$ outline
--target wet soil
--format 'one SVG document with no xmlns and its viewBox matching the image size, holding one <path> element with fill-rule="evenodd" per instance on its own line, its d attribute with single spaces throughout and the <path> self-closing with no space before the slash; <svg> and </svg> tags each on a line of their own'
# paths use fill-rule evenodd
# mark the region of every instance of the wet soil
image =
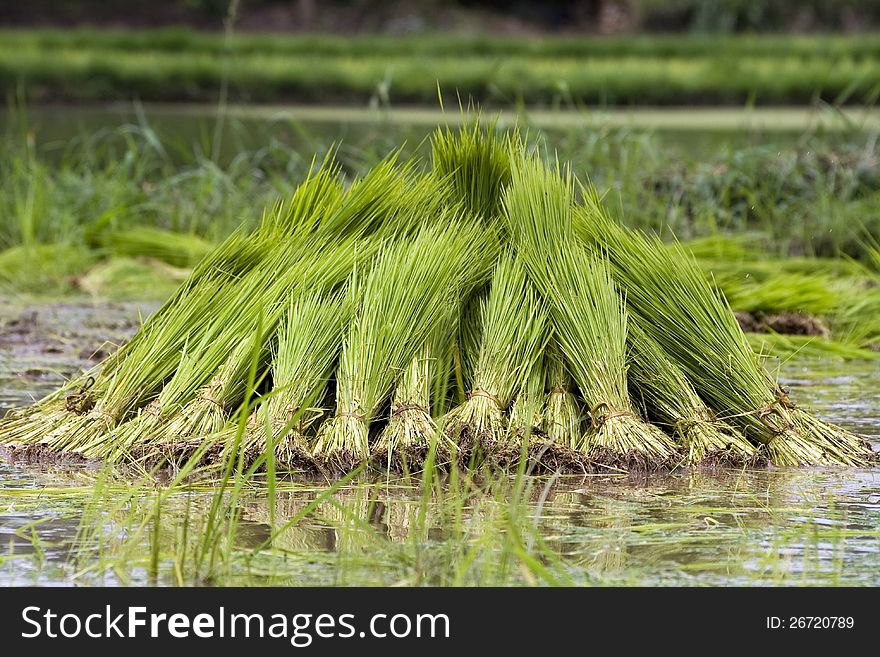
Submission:
<svg viewBox="0 0 880 657">
<path fill-rule="evenodd" d="M 0 297 L 0 416 L 9 408 L 28 404 L 71 377 L 96 365 L 135 333 L 143 320 L 159 306 L 153 302 L 98 302 L 88 299 L 59 302 L 25 300 L 12 297 Z"/>
</svg>

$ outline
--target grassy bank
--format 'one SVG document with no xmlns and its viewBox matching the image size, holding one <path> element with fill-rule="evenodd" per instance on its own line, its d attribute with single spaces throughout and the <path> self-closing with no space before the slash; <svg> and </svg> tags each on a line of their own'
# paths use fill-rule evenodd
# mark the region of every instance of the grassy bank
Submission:
<svg viewBox="0 0 880 657">
<path fill-rule="evenodd" d="M 264 102 L 278 101 L 363 103 L 369 100 L 436 103 L 438 82 L 444 90 L 490 104 L 543 104 L 597 103 L 606 105 L 759 104 L 807 103 L 820 99 L 834 103 L 873 103 L 880 89 L 880 48 L 873 37 L 739 37 L 535 38 L 424 36 L 403 38 L 239 35 L 227 43 L 221 35 L 181 31 L 110 32 L 37 30 L 0 32 L 0 87 L 7 92 L 22 84 L 32 99 L 81 101 L 126 98 L 149 100 L 215 100 L 222 82 L 227 80 L 230 98 Z"/>
</svg>

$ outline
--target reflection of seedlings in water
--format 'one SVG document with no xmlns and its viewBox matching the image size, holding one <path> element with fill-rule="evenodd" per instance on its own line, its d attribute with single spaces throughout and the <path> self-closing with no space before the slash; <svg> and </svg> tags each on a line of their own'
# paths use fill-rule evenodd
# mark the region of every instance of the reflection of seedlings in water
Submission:
<svg viewBox="0 0 880 657">
<path fill-rule="evenodd" d="M 256 501 L 246 506 L 242 515 L 252 522 L 262 524 L 269 530 L 261 545 L 272 538 L 271 544 L 273 548 L 300 553 L 337 551 L 336 534 L 334 528 L 313 514 L 305 515 L 295 523 L 291 521 L 303 515 L 307 507 L 313 500 L 313 493 L 304 491 L 283 491 L 277 493 L 274 514 L 270 514 L 268 503 L 264 501 Z M 270 524 L 274 518 L 274 528 Z"/>
</svg>

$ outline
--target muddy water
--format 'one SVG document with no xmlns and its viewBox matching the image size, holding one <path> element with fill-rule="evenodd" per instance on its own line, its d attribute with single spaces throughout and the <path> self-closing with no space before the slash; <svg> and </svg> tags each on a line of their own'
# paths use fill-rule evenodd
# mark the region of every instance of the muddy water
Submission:
<svg viewBox="0 0 880 657">
<path fill-rule="evenodd" d="M 710 585 L 790 584 L 880 584 L 880 468 L 860 470 L 825 469 L 687 472 L 637 482 L 624 477 L 561 480 L 548 486 L 538 481 L 519 522 L 538 528 L 537 535 L 525 538 L 526 548 L 538 552 L 560 582 L 577 584 Z M 420 495 L 414 487 L 364 484 L 348 487 L 308 514 L 303 510 L 323 492 L 321 486 L 286 483 L 278 490 L 271 510 L 265 492 L 246 493 L 238 506 L 241 513 L 234 549 L 246 554 L 269 541 L 272 549 L 260 557 L 234 561 L 214 583 L 351 584 L 498 584 L 531 582 L 519 568 L 504 569 L 510 526 L 500 521 L 507 505 L 503 495 L 467 495 L 460 518 L 448 517 L 449 509 L 428 507 L 429 526 L 416 532 Z M 68 469 L 0 463 L 0 584 L 148 583 L 149 538 L 134 538 L 121 553 L 117 547 L 132 535 L 138 503 L 126 514 L 113 508 L 116 495 L 122 499 L 129 487 L 124 480 L 101 484 L 100 500 L 93 495 L 100 475 L 90 468 Z M 7 307 L 0 327 L 0 406 L 12 407 L 53 388 L 62 377 L 90 363 L 89 356 L 107 338 L 122 340 L 135 326 L 133 306 L 93 307 L 88 304 Z M 880 364 L 790 360 L 779 372 L 797 400 L 836 422 L 867 435 L 880 447 Z M 184 512 L 198 516 L 207 507 L 211 489 L 201 488 L 171 500 L 157 533 L 173 544 Z M 102 524 L 103 541 L 82 543 L 82 526 Z M 160 583 L 174 583 L 171 567 L 154 579 Z"/>
</svg>

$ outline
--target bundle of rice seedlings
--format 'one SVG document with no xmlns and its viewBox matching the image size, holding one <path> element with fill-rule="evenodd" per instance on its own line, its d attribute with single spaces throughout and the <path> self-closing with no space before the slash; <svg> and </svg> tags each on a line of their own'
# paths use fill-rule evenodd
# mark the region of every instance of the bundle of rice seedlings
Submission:
<svg viewBox="0 0 880 657">
<path fill-rule="evenodd" d="M 279 204 L 266 214 L 259 229 L 251 235 L 236 231 L 197 265 L 189 278 L 165 304 L 151 317 L 131 340 L 92 371 L 78 377 L 33 406 L 18 412 L 0 425 L 0 441 L 19 443 L 39 442 L 52 448 L 76 450 L 88 446 L 152 401 L 177 370 L 183 352 L 203 338 L 211 323 L 204 320 L 221 312 L 228 300 L 227 295 L 270 256 L 276 256 L 274 267 L 264 267 L 262 279 L 270 280 L 287 266 L 276 257 L 280 248 L 289 257 L 299 248 L 299 254 L 308 257 L 316 247 L 306 245 L 310 239 L 316 245 L 381 229 L 385 215 L 395 216 L 400 206 L 411 207 L 415 204 L 410 195 L 402 203 L 399 199 L 412 176 L 399 174 L 390 158 L 376 172 L 357 181 L 346 196 L 340 199 L 338 186 L 332 183 L 333 172 L 326 172 L 324 167 L 311 175 L 296 191 L 288 204 Z M 399 220 L 390 230 L 403 229 Z M 430 198 L 443 198 L 439 192 Z"/>
<path fill-rule="evenodd" d="M 95 430 L 99 433 L 116 425 L 159 389 L 176 368 L 182 346 L 197 334 L 203 325 L 203 318 L 213 315 L 224 286 L 250 271 L 271 251 L 271 243 L 260 233 L 249 236 L 237 230 L 197 266 L 189 277 L 128 342 L 97 366 L 70 381 L 32 406 L 17 411 L 14 416 L 0 423 L 0 442 L 23 443 L 39 443 L 55 449 L 76 448 L 77 441 L 70 431 Z"/>
<path fill-rule="evenodd" d="M 392 397 L 388 422 L 378 437 L 374 450 L 374 457 L 379 463 L 383 463 L 389 470 L 409 472 L 424 461 L 432 438 L 437 434 L 437 427 L 431 415 L 431 384 L 433 377 L 433 350 L 429 341 L 410 363 L 402 374 Z"/>
<path fill-rule="evenodd" d="M 449 314 L 443 318 L 420 352 L 402 374 L 392 398 L 388 423 L 378 438 L 374 451 L 374 459 L 389 470 L 410 473 L 424 462 L 433 440 L 441 436 L 433 417 L 441 417 L 446 413 L 450 381 L 456 367 L 455 336 L 462 310 L 457 301 L 448 307 Z M 457 284 L 458 295 L 471 296 L 471 290 L 485 283 L 494 263 L 494 249 L 489 253 L 478 255 L 462 273 Z"/>
<path fill-rule="evenodd" d="M 477 223 L 454 219 L 447 214 L 444 221 L 422 227 L 411 240 L 394 242 L 378 255 L 372 268 L 363 280 L 357 311 L 345 338 L 336 377 L 337 387 L 337 414 L 321 427 L 314 453 L 344 468 L 369 457 L 369 426 L 393 390 L 395 383 L 458 299 L 463 272 L 480 268 L 480 258 L 474 261 L 473 255 L 493 258 L 495 236 Z"/>
<path fill-rule="evenodd" d="M 271 394 L 254 413 L 249 424 L 245 447 L 257 453 L 264 452 L 270 440 L 273 445 L 277 462 L 287 467 L 302 465 L 308 461 L 311 431 L 324 414 L 324 409 L 315 406 L 323 396 L 341 347 L 343 332 L 349 321 L 353 297 L 337 294 L 327 297 L 312 292 L 292 299 L 277 332 L 277 344 L 274 348 L 271 370 L 273 388 Z"/>
<path fill-rule="evenodd" d="M 130 299 L 145 300 L 151 299 L 164 300 L 175 293 L 178 287 L 188 276 L 189 270 L 179 269 L 158 261 L 146 261 L 129 258 L 114 257 L 90 269 L 76 280 L 77 289 L 99 298 L 126 300 Z"/>
<path fill-rule="evenodd" d="M 543 362 L 548 390 L 546 400 L 543 427 L 549 442 L 574 450 L 581 445 L 583 437 L 583 414 L 574 392 L 572 379 L 566 368 L 562 354 L 554 338 L 548 346 Z"/>
<path fill-rule="evenodd" d="M 178 267 L 188 268 L 193 266 L 207 255 L 214 245 L 197 235 L 180 233 L 149 226 L 136 226 L 125 230 L 116 231 L 106 234 L 103 239 L 104 245 L 113 255 L 123 257 L 144 257 L 154 259 Z"/>
<path fill-rule="evenodd" d="M 463 203 L 466 210 L 476 218 L 486 221 L 494 219 L 499 215 L 501 196 L 510 179 L 511 152 L 508 141 L 498 132 L 494 123 L 484 127 L 477 117 L 470 126 L 465 125 L 456 130 L 449 128 L 438 128 L 431 137 L 432 156 L 434 172 L 450 182 L 454 198 Z"/>
<path fill-rule="evenodd" d="M 489 293 L 489 286 L 484 286 L 473 293 L 464 303 L 461 309 L 455 345 L 454 375 L 455 375 L 458 403 L 464 403 L 467 392 L 474 379 L 478 363 L 483 327 L 483 310 L 487 302 Z"/>
<path fill-rule="evenodd" d="M 590 408 L 591 426 L 581 447 L 602 462 L 638 464 L 649 468 L 669 463 L 677 454 L 676 444 L 660 430 L 642 420 L 628 394 L 626 372 L 627 313 L 611 277 L 609 264 L 571 239 L 568 232 L 573 204 L 572 182 L 568 172 L 549 169 L 536 159 L 527 159 L 514 165 L 512 181 L 504 200 L 509 227 L 531 276 L 548 305 L 556 338 L 572 374 Z"/>
<path fill-rule="evenodd" d="M 700 398 L 680 368 L 668 359 L 659 345 L 638 326 L 630 324 L 629 333 L 629 384 L 632 395 L 645 409 L 647 416 L 681 441 L 687 450 L 688 462 L 693 463 L 705 462 L 739 464 L 752 460 L 755 455 L 755 447 L 730 425 L 719 419 Z"/>
<path fill-rule="evenodd" d="M 509 430 L 513 435 L 521 437 L 528 436 L 537 437 L 544 434 L 545 386 L 545 373 L 543 365 L 543 359 L 538 359 L 523 381 L 511 407 L 509 419 Z"/>
<path fill-rule="evenodd" d="M 306 291 L 320 294 L 329 292 L 346 280 L 360 257 L 368 257 L 370 249 L 351 239 L 339 244 L 311 250 L 313 257 L 299 257 L 293 260 L 271 258 L 267 265 L 269 271 L 257 270 L 241 283 L 234 296 L 224 308 L 202 340 L 190 353 L 158 397 L 158 412 L 148 424 L 132 427 L 129 433 L 133 440 L 114 435 L 110 441 L 116 453 L 129 449 L 136 442 L 147 458 L 152 458 L 149 443 L 175 443 L 218 433 L 245 398 L 249 372 L 256 354 L 261 380 L 267 372 L 272 342 L 289 300 Z M 282 264 L 287 267 L 267 286 L 265 274 L 278 270 Z M 167 453 L 167 446 L 161 446 L 162 453 Z"/>
<path fill-rule="evenodd" d="M 465 402 L 448 413 L 444 420 L 445 431 L 458 448 L 460 459 L 469 459 L 476 449 L 484 455 L 505 451 L 509 444 L 509 437 L 505 414 L 525 379 L 539 361 L 548 337 L 546 312 L 540 298 L 528 278 L 523 264 L 515 254 L 506 251 L 500 258 L 493 272 L 489 295 L 481 305 L 479 346 L 472 375 L 468 382 L 470 388 Z"/>
<path fill-rule="evenodd" d="M 397 159 L 400 152 L 395 152 L 373 167 L 362 177 L 353 183 L 333 211 L 320 214 L 314 220 L 313 234 L 333 238 L 337 236 L 362 237 L 375 234 L 390 236 L 413 234 L 424 223 L 433 221 L 443 216 L 444 208 L 453 204 L 450 187 L 446 181 L 436 176 L 420 175 L 414 160 L 398 164 Z"/>
<path fill-rule="evenodd" d="M 94 253 L 78 245 L 61 243 L 57 244 L 26 244 L 11 247 L 0 252 L 0 291 L 29 292 L 41 294 L 69 292 L 71 285 L 71 280 L 94 264 L 96 257 Z"/>
<path fill-rule="evenodd" d="M 767 371 L 752 349 L 723 296 L 705 276 L 693 258 L 681 246 L 665 246 L 659 240 L 622 228 L 607 213 L 597 193 L 593 189 L 585 191 L 585 204 L 575 215 L 574 229 L 578 235 L 603 249 L 613 264 L 615 276 L 626 297 L 628 307 L 642 329 L 685 374 L 698 393 L 718 415 L 740 429 L 746 438 L 764 444 L 772 462 L 779 465 L 841 464 L 863 465 L 875 459 L 869 444 L 857 436 L 819 420 L 793 403 L 788 394 Z"/>
</svg>

